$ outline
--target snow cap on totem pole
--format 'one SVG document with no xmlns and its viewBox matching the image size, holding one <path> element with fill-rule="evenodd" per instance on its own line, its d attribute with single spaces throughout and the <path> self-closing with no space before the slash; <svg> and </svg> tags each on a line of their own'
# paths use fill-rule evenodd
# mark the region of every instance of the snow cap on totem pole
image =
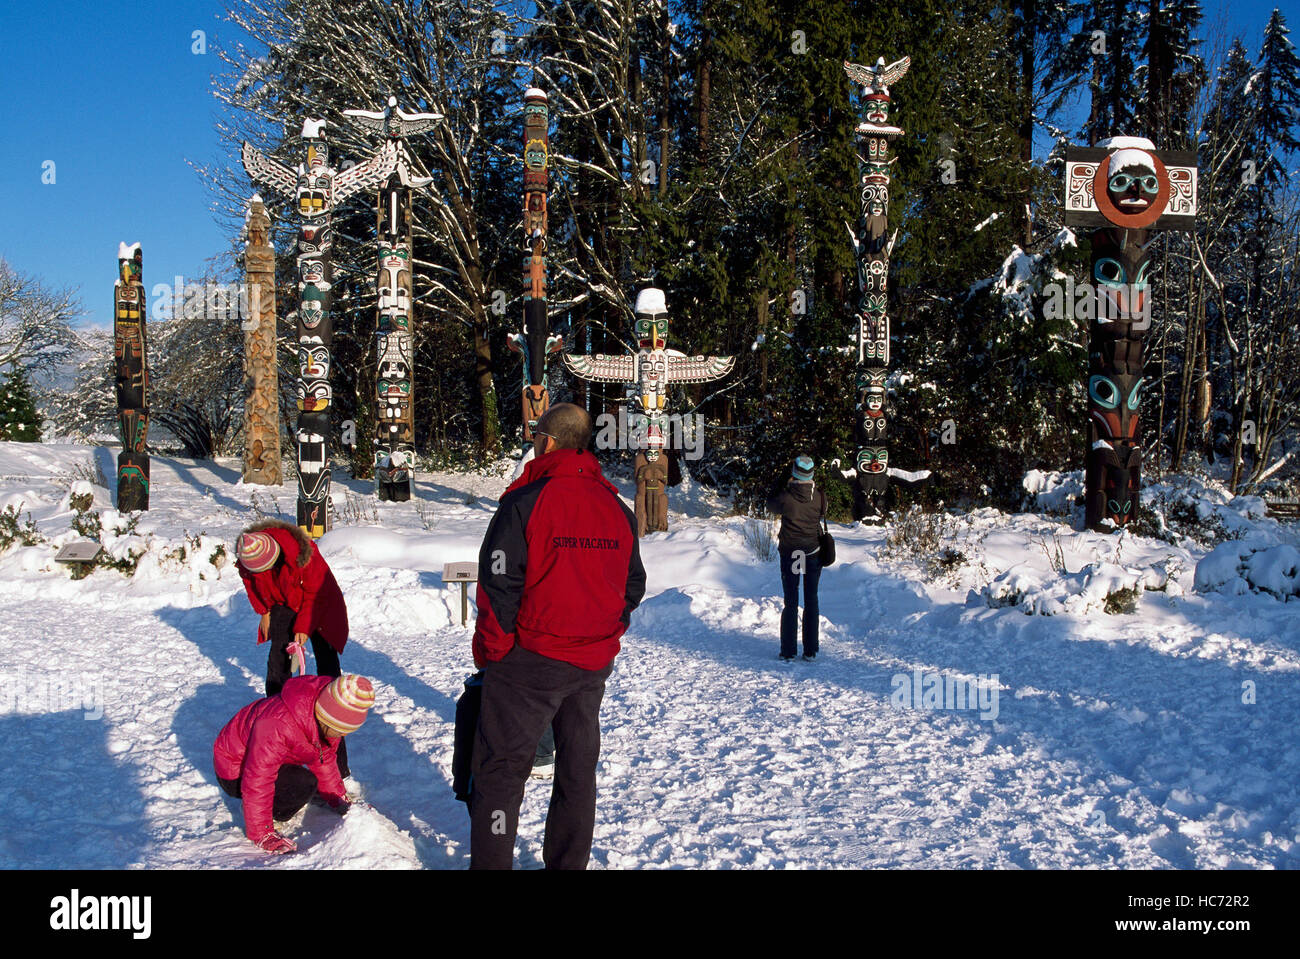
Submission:
<svg viewBox="0 0 1300 959">
<path fill-rule="evenodd" d="M 634 330 L 639 345 L 642 349 L 657 350 L 666 348 L 668 325 L 668 315 L 665 296 L 661 289 L 649 287 L 639 292 L 636 300 Z"/>
<path fill-rule="evenodd" d="M 319 138 L 323 136 L 323 130 L 327 124 L 327 120 L 307 118 L 303 121 L 301 136 L 304 138 Z"/>
<path fill-rule="evenodd" d="M 529 87 L 524 94 L 525 101 L 532 100 L 540 100 L 544 102 L 548 102 L 548 97 L 545 91 L 536 87 Z"/>
</svg>

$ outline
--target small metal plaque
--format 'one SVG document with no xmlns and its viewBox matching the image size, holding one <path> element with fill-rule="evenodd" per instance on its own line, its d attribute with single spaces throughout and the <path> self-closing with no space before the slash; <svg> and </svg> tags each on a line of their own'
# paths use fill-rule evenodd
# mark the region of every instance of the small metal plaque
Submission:
<svg viewBox="0 0 1300 959">
<path fill-rule="evenodd" d="M 102 550 L 100 544 L 87 540 L 73 542 L 62 547 L 55 558 L 55 562 L 74 563 L 87 563 L 94 562 Z"/>
<path fill-rule="evenodd" d="M 478 564 L 474 562 L 453 562 L 445 565 L 442 575 L 444 582 L 469 582 L 478 580 Z"/>
</svg>

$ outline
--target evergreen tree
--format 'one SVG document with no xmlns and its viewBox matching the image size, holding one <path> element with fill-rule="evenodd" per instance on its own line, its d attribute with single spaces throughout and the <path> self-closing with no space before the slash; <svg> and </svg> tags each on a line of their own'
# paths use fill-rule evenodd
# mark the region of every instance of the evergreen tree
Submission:
<svg viewBox="0 0 1300 959">
<path fill-rule="evenodd" d="M 42 418 L 36 408 L 25 370 L 20 366 L 14 366 L 6 376 L 4 382 L 0 387 L 0 441 L 39 442 L 41 438 Z"/>
</svg>

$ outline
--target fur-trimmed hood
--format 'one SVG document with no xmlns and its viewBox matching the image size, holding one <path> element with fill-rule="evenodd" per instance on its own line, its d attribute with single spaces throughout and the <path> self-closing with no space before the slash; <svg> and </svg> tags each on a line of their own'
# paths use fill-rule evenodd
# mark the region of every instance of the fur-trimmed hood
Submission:
<svg viewBox="0 0 1300 959">
<path fill-rule="evenodd" d="M 242 532 L 253 533 L 275 528 L 290 532 L 294 537 L 298 545 L 298 553 L 296 564 L 299 568 L 305 567 L 312 557 L 311 540 L 300 527 L 278 519 L 268 519 L 252 524 Z"/>
</svg>

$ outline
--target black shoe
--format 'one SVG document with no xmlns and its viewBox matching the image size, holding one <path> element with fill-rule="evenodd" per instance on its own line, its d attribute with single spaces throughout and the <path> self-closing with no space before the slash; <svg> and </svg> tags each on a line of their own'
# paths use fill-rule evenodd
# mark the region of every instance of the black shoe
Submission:
<svg viewBox="0 0 1300 959">
<path fill-rule="evenodd" d="M 780 654 L 778 658 L 782 661 L 791 661 L 795 658 L 793 654 L 788 655 L 784 654 Z"/>
<path fill-rule="evenodd" d="M 804 653 L 801 658 L 805 661 L 813 661 L 816 657 L 816 653 Z"/>
</svg>

